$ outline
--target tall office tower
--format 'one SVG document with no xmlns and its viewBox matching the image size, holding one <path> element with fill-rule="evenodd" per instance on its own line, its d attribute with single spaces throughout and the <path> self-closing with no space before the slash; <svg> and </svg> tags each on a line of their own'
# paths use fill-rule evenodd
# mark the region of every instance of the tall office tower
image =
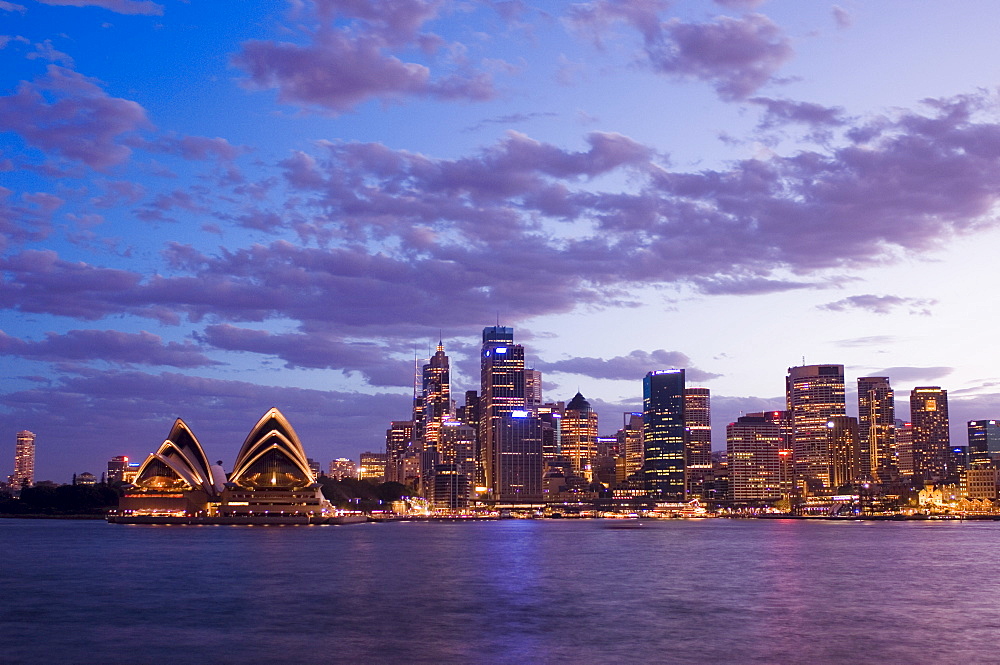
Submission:
<svg viewBox="0 0 1000 665">
<path fill-rule="evenodd" d="M 708 388 L 686 388 L 684 394 L 684 410 L 686 437 L 686 478 L 688 495 L 704 497 L 704 485 L 711 475 L 712 464 L 711 460 L 712 444 L 712 437 L 710 407 L 710 392 Z"/>
<path fill-rule="evenodd" d="M 474 453 L 476 461 L 476 470 L 471 480 L 475 486 L 485 486 L 485 480 L 484 471 L 481 465 L 481 457 L 479 437 L 480 418 L 479 417 L 479 397 L 478 392 L 474 390 L 470 390 L 465 392 L 465 404 L 456 410 L 457 419 L 463 423 L 472 427 L 475 432 L 475 440 Z"/>
<path fill-rule="evenodd" d="M 895 428 L 896 442 L 895 446 L 896 454 L 895 459 L 896 467 L 901 477 L 911 479 L 914 475 L 913 431 L 912 424 L 897 419 Z"/>
<path fill-rule="evenodd" d="M 493 431 L 495 455 L 495 464 L 492 472 L 493 486 L 493 495 L 497 501 L 510 502 L 539 501 L 542 497 L 543 458 L 542 449 L 542 434 L 543 424 L 540 418 L 525 410 L 515 410 L 497 420 Z"/>
<path fill-rule="evenodd" d="M 895 424 L 894 394 L 888 377 L 863 377 L 858 379 L 859 435 L 862 457 L 861 475 L 870 477 L 878 482 L 888 482 L 895 475 L 894 462 Z"/>
<path fill-rule="evenodd" d="M 402 462 L 410 448 L 414 433 L 414 423 L 411 419 L 407 421 L 391 421 L 390 426 L 386 431 L 386 449 L 384 469 L 385 478 L 389 481 L 403 482 L 402 469 Z"/>
<path fill-rule="evenodd" d="M 436 352 L 422 368 L 423 431 L 421 435 L 424 450 L 435 451 L 439 439 L 442 421 L 451 416 L 450 374 L 449 357 L 445 354 L 443 343 L 439 341 Z"/>
<path fill-rule="evenodd" d="M 995 466 L 1000 457 L 1000 423 L 995 420 L 968 421 L 967 427 L 968 437 L 968 468 L 986 468 Z"/>
<path fill-rule="evenodd" d="M 591 407 L 589 402 L 578 392 L 566 406 L 561 421 L 561 441 L 560 446 L 562 454 L 570 460 L 574 473 L 591 481 L 593 480 L 593 466 L 597 453 L 598 415 Z"/>
<path fill-rule="evenodd" d="M 116 456 L 107 462 L 107 473 L 106 477 L 108 483 L 119 482 L 124 482 L 126 474 L 129 469 L 129 458 L 126 456 Z"/>
<path fill-rule="evenodd" d="M 936 385 L 932 387 L 916 387 L 911 391 L 910 405 L 912 429 L 914 477 L 919 482 L 945 481 L 957 470 L 949 468 L 949 455 L 950 443 L 947 392 Z"/>
<path fill-rule="evenodd" d="M 794 432 L 791 414 L 787 411 L 765 411 L 767 412 L 748 413 L 747 417 L 762 418 L 766 422 L 771 423 L 778 427 L 780 437 L 778 453 L 779 461 L 779 485 L 782 497 L 789 497 L 793 494 L 795 489 L 794 456 L 793 452 Z"/>
<path fill-rule="evenodd" d="M 526 407 L 530 410 L 542 404 L 543 403 L 542 394 L 542 375 L 541 371 L 532 369 L 524 369 L 525 395 L 525 399 Z"/>
<path fill-rule="evenodd" d="M 729 424 L 726 429 L 727 456 L 729 471 L 729 496 L 733 501 L 746 502 L 775 500 L 782 497 L 780 451 L 782 436 L 779 424 L 760 415 L 742 416 L 735 422 Z"/>
<path fill-rule="evenodd" d="M 470 482 L 474 480 L 477 466 L 475 452 L 476 431 L 471 426 L 457 420 L 449 419 L 443 421 L 440 441 L 438 448 L 441 464 L 448 464 L 457 466 L 457 472 L 467 477 Z"/>
<path fill-rule="evenodd" d="M 566 407 L 563 401 L 540 404 L 534 411 L 543 423 L 543 454 L 546 467 L 553 465 L 560 466 L 565 460 L 562 453 L 562 420 Z"/>
<path fill-rule="evenodd" d="M 857 418 L 846 416 L 832 416 L 827 423 L 830 487 L 834 489 L 857 482 L 862 476 L 862 460 L 861 447 L 859 441 L 859 424 Z"/>
<path fill-rule="evenodd" d="M 506 493 L 501 486 L 498 470 L 501 460 L 501 449 L 498 438 L 500 423 L 515 411 L 524 411 L 526 407 L 524 376 L 524 347 L 514 344 L 513 328 L 496 326 L 484 328 L 481 355 L 481 387 L 479 401 L 479 442 L 485 485 L 495 498 Z"/>
<path fill-rule="evenodd" d="M 643 424 L 644 458 L 644 477 L 647 491 L 653 496 L 681 500 L 685 498 L 685 422 L 684 409 L 685 373 L 683 369 L 650 371 L 644 378 L 643 389 L 644 401 Z"/>
<path fill-rule="evenodd" d="M 793 445 L 795 464 L 796 482 L 806 484 L 810 489 L 830 488 L 827 423 L 832 416 L 846 415 L 844 373 L 843 365 L 806 365 L 789 368 L 786 380 L 786 393 L 787 409 L 791 414 L 793 425 Z"/>
<path fill-rule="evenodd" d="M 625 412 L 623 418 L 623 428 L 618 432 L 619 442 L 619 448 L 624 458 L 624 475 L 623 480 L 642 470 L 644 458 L 643 435 L 643 414 L 639 412 Z"/>
<path fill-rule="evenodd" d="M 12 483 L 16 488 L 33 486 L 35 481 L 35 434 L 27 430 L 17 432 L 16 439 L 14 466 L 14 472 L 11 477 Z"/>
</svg>

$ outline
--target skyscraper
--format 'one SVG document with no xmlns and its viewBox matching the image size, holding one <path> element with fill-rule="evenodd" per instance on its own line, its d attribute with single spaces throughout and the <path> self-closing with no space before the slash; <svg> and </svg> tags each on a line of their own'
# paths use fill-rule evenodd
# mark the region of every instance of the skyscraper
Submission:
<svg viewBox="0 0 1000 665">
<path fill-rule="evenodd" d="M 414 423 L 411 419 L 407 421 L 391 421 L 390 426 L 386 431 L 386 450 L 384 462 L 384 474 L 387 481 L 404 482 L 402 471 L 402 463 L 409 450 L 414 435 Z"/>
<path fill-rule="evenodd" d="M 571 461 L 574 473 L 589 480 L 593 480 L 592 466 L 597 454 L 598 414 L 591 407 L 589 402 L 578 392 L 566 406 L 561 421 L 561 432 L 560 445 L 562 455 Z"/>
<path fill-rule="evenodd" d="M 911 391 L 910 404 L 912 431 L 914 475 L 920 482 L 945 481 L 958 470 L 949 467 L 950 442 L 947 391 L 937 386 L 930 387 L 916 387 Z"/>
<path fill-rule="evenodd" d="M 644 402 L 643 423 L 644 457 L 644 473 L 647 491 L 654 496 L 679 500 L 685 497 L 686 484 L 685 479 L 685 424 L 684 407 L 685 373 L 683 369 L 650 371 L 644 378 L 643 387 Z"/>
<path fill-rule="evenodd" d="M 17 432 L 16 439 L 14 466 L 14 472 L 11 477 L 12 483 L 15 489 L 33 486 L 35 481 L 35 433 L 26 430 Z"/>
<path fill-rule="evenodd" d="M 539 501 L 542 497 L 543 457 L 542 446 L 542 431 L 543 425 L 541 419 L 525 410 L 516 410 L 497 419 L 493 432 L 495 461 L 492 472 L 493 484 L 491 488 L 495 500 L 505 502 Z"/>
<path fill-rule="evenodd" d="M 486 486 L 495 498 L 507 493 L 501 488 L 498 470 L 501 461 L 501 449 L 498 436 L 502 419 L 510 417 L 514 411 L 525 411 L 524 347 L 514 344 L 513 328 L 497 326 L 484 328 L 481 355 L 481 388 L 479 400 L 479 440 L 482 464 Z M 539 470 L 539 484 L 541 475 Z"/>
<path fill-rule="evenodd" d="M 782 436 L 778 422 L 766 419 L 761 413 L 742 417 L 727 426 L 726 436 L 730 499 L 739 502 L 770 501 L 780 498 L 782 494 L 780 449 Z"/>
<path fill-rule="evenodd" d="M 861 477 L 862 457 L 859 441 L 859 428 L 858 419 L 847 416 L 832 416 L 827 423 L 828 442 L 827 447 L 829 458 L 829 477 L 830 487 L 834 489 L 857 482 Z"/>
<path fill-rule="evenodd" d="M 540 405 L 543 403 L 542 396 L 542 371 L 531 369 L 524 369 L 525 393 L 525 399 L 526 407 L 531 409 Z"/>
<path fill-rule="evenodd" d="M 859 439 L 862 457 L 862 474 L 870 477 L 879 482 L 888 482 L 896 473 L 894 461 L 895 431 L 894 395 L 888 377 L 863 377 L 858 379 L 859 431 Z"/>
<path fill-rule="evenodd" d="M 968 439 L 968 460 L 970 468 L 984 468 L 994 466 L 1000 457 L 1000 423 L 996 420 L 979 420 L 967 422 Z"/>
<path fill-rule="evenodd" d="M 791 414 L 793 426 L 793 445 L 797 483 L 805 482 L 811 489 L 830 488 L 827 424 L 832 416 L 846 415 L 844 372 L 843 365 L 807 365 L 789 368 L 786 380 L 786 398 L 788 410 Z"/>
<path fill-rule="evenodd" d="M 684 412 L 686 436 L 686 465 L 687 491 L 689 496 L 704 496 L 704 484 L 711 475 L 712 464 L 711 460 L 712 444 L 712 437 L 710 407 L 710 392 L 708 388 L 686 388 L 684 394 Z"/>
<path fill-rule="evenodd" d="M 624 467 L 621 481 L 642 470 L 644 459 L 643 432 L 643 414 L 639 412 L 625 412 L 623 427 L 619 432 L 619 448 L 624 457 Z"/>
</svg>

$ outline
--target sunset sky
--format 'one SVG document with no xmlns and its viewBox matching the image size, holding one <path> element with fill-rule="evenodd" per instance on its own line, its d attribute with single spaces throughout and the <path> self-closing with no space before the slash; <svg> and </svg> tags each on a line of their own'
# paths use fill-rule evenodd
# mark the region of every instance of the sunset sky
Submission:
<svg viewBox="0 0 1000 665">
<path fill-rule="evenodd" d="M 745 411 L 781 407 L 787 366 L 835 362 L 847 366 L 848 413 L 855 414 L 857 377 L 888 374 L 897 393 L 897 417 L 908 419 L 907 394 L 917 384 L 949 389 L 954 444 L 964 444 L 967 418 L 1000 418 L 1000 365 L 996 345 L 1000 179 L 1000 4 L 993 1 L 603 0 L 576 3 L 485 0 L 192 0 L 0 0 L 0 413 L 0 476 L 11 473 L 16 430 L 37 433 L 37 478 L 68 482 L 73 472 L 100 473 L 113 454 L 141 458 L 158 446 L 177 416 L 186 420 L 212 457 L 229 467 L 245 435 L 267 407 L 280 407 L 318 461 L 382 449 L 388 421 L 408 419 L 415 355 L 426 359 L 441 336 L 452 360 L 454 392 L 478 388 L 478 346 L 484 325 L 510 325 L 533 367 L 544 373 L 545 400 L 569 400 L 578 389 L 599 409 L 602 435 L 621 427 L 621 411 L 640 408 L 642 376 L 651 369 L 687 367 L 689 383 L 712 389 L 716 449 L 725 448 L 724 425 Z"/>
</svg>

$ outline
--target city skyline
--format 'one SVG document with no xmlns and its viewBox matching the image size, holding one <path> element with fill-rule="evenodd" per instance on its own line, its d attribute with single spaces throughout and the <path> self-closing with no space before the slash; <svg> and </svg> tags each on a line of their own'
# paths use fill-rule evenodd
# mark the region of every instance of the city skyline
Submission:
<svg viewBox="0 0 1000 665">
<path fill-rule="evenodd" d="M 0 439 L 0 474 L 7 477 L 17 430 L 37 433 L 37 478 L 65 481 L 120 454 L 140 459 L 160 445 L 163 423 L 182 415 L 211 447 L 236 445 L 262 408 L 281 407 L 318 460 L 380 450 L 390 421 L 408 417 L 416 359 L 430 359 L 439 341 L 448 348 L 451 396 L 479 387 L 481 326 L 515 327 L 548 402 L 583 394 L 609 435 L 625 412 L 642 410 L 641 378 L 649 371 L 684 367 L 688 385 L 711 389 L 714 447 L 721 450 L 728 422 L 785 404 L 783 376 L 787 367 L 819 363 L 844 365 L 847 416 L 857 416 L 856 377 L 890 376 L 898 414 L 916 386 L 947 389 L 952 441 L 965 444 L 965 421 L 1000 418 L 1000 376 L 978 294 L 1000 289 L 1000 277 L 979 255 L 1000 238 L 993 212 L 1000 189 L 1000 46 L 987 28 L 1000 14 L 996 3 L 969 0 L 960 11 L 937 4 L 723 0 L 461 3 L 446 0 L 242 2 L 237 10 L 175 0 L 16 0 L 0 3 L 0 352 L 5 368 L 0 411 L 11 427 Z"/>
</svg>

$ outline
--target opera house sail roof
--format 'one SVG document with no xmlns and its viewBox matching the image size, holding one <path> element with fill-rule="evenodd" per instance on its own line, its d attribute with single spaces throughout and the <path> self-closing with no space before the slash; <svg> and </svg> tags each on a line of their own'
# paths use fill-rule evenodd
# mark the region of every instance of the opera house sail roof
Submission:
<svg viewBox="0 0 1000 665">
<path fill-rule="evenodd" d="M 301 443 L 292 426 L 278 409 L 272 407 L 261 418 L 246 438 L 234 464 L 228 482 L 247 489 L 300 489 L 311 486 L 316 482 L 309 465 Z"/>
<path fill-rule="evenodd" d="M 199 441 L 184 421 L 178 418 L 174 423 L 167 438 L 155 453 L 151 453 L 141 466 L 137 474 L 135 485 L 150 490 L 203 490 L 210 495 L 216 494 L 216 483 L 211 466 Z"/>
</svg>

